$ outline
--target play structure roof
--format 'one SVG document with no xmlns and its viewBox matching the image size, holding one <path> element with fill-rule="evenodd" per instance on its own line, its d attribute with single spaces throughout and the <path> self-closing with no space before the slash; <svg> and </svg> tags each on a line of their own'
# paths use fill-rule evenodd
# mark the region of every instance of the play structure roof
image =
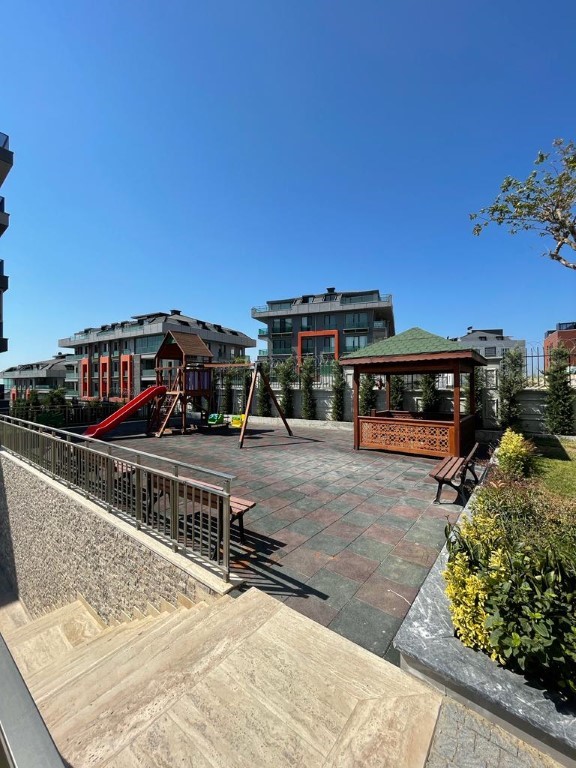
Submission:
<svg viewBox="0 0 576 768">
<path fill-rule="evenodd" d="M 190 362 L 199 358 L 203 360 L 212 358 L 212 353 L 201 338 L 195 334 L 188 333 L 170 332 L 165 337 L 155 357 L 161 359 L 179 360 L 183 362 Z"/>
</svg>

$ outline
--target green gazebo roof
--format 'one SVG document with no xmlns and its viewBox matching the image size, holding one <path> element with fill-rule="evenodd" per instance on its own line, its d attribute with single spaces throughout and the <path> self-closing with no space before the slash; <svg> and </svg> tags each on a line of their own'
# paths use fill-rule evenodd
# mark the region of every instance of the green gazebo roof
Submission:
<svg viewBox="0 0 576 768">
<path fill-rule="evenodd" d="M 436 335 L 417 327 L 413 328 L 391 337 L 374 343 L 368 346 L 342 356 L 340 360 L 347 360 L 351 359 L 409 355 L 421 355 L 441 353 L 463 352 L 469 349 L 454 341 Z"/>
</svg>

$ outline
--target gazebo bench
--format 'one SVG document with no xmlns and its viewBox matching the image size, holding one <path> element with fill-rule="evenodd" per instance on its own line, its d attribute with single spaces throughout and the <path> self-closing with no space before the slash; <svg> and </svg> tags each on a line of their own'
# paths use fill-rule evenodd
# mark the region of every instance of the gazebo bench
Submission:
<svg viewBox="0 0 576 768">
<path fill-rule="evenodd" d="M 448 456 L 443 459 L 430 471 L 429 476 L 434 478 L 438 482 L 438 487 L 435 499 L 433 504 L 439 504 L 442 491 L 444 485 L 448 485 L 458 492 L 456 501 L 460 501 L 464 507 L 466 502 L 464 491 L 465 484 L 468 472 L 471 473 L 474 479 L 474 485 L 478 485 L 479 479 L 474 468 L 474 460 L 479 444 L 476 442 L 471 451 L 465 458 L 452 456 Z"/>
</svg>

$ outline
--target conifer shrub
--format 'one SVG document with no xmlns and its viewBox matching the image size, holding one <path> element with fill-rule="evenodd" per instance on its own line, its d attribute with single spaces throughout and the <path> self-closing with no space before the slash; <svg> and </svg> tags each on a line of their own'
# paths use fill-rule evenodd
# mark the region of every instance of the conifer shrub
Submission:
<svg viewBox="0 0 576 768">
<path fill-rule="evenodd" d="M 305 358 L 301 364 L 300 373 L 301 395 L 302 418 L 312 420 L 316 419 L 316 401 L 314 396 L 313 385 L 315 373 L 315 363 L 313 358 Z"/>
<path fill-rule="evenodd" d="M 548 388 L 547 400 L 545 410 L 545 422 L 549 433 L 557 435 L 575 435 L 574 404 L 575 393 L 571 386 L 569 369 L 570 357 L 568 352 L 564 347 L 560 346 L 551 350 L 550 357 L 550 363 L 545 377 Z"/>
<path fill-rule="evenodd" d="M 343 369 L 336 359 L 332 364 L 332 392 L 333 394 L 331 408 L 331 417 L 333 421 L 344 421 L 345 409 L 345 398 L 346 382 Z"/>
<path fill-rule="evenodd" d="M 257 401 L 257 415 L 263 417 L 267 417 L 271 416 L 271 405 L 269 393 L 265 386 L 263 377 L 260 375 L 258 380 Z M 260 371 L 269 379 L 270 371 L 270 367 L 268 362 L 263 362 L 260 367 Z"/>
<path fill-rule="evenodd" d="M 403 376 L 396 375 L 390 377 L 390 406 L 392 410 L 403 410 L 405 387 L 405 381 Z"/>
<path fill-rule="evenodd" d="M 296 380 L 296 373 L 294 361 L 290 358 L 278 364 L 276 368 L 277 375 L 281 390 L 280 399 L 280 404 L 284 412 L 285 418 L 293 418 L 294 414 L 293 397 L 293 386 Z"/>
<path fill-rule="evenodd" d="M 440 407 L 440 394 L 437 387 L 437 378 L 435 374 L 423 374 L 420 378 L 420 386 L 422 393 L 422 411 L 433 413 L 439 411 Z"/>
<path fill-rule="evenodd" d="M 374 375 L 370 374 L 362 374 L 361 377 L 359 391 L 359 412 L 361 416 L 369 416 L 372 409 L 376 408 L 377 400 L 377 392 L 375 388 L 376 381 Z"/>
<path fill-rule="evenodd" d="M 521 411 L 519 400 L 519 395 L 526 385 L 526 378 L 524 374 L 524 357 L 521 348 L 512 348 L 503 353 L 500 369 L 500 375 L 498 391 L 500 404 L 500 426 L 504 429 L 511 427 L 517 427 L 520 421 Z"/>
</svg>

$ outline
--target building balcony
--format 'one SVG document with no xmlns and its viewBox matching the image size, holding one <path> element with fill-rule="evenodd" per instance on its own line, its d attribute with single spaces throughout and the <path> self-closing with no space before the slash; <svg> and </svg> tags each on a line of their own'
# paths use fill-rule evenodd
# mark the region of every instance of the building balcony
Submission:
<svg viewBox="0 0 576 768">
<path fill-rule="evenodd" d="M 266 337 L 269 335 L 269 331 L 268 328 L 263 328 L 265 329 L 260 328 L 259 330 L 258 328 L 258 336 L 259 338 Z"/>
<path fill-rule="evenodd" d="M 0 196 L 0 236 L 2 236 L 7 229 L 9 225 L 9 214 L 5 212 L 5 198 L 2 196 Z"/>
<path fill-rule="evenodd" d="M 79 376 L 78 372 L 66 372 L 65 375 L 65 381 L 77 381 L 79 380 Z"/>
<path fill-rule="evenodd" d="M 379 311 L 383 314 L 392 316 L 392 294 L 383 294 L 379 299 L 356 300 L 352 301 L 350 297 L 345 297 L 341 300 L 318 300 L 301 303 L 274 303 L 272 307 L 268 304 L 264 306 L 252 307 L 251 312 L 251 317 L 262 321 L 265 318 L 302 316 L 340 312 L 345 311 L 350 312 L 352 306 L 354 311 L 360 311 L 364 309 Z"/>
<path fill-rule="evenodd" d="M 4 182 L 13 165 L 13 154 L 9 149 L 9 138 L 5 133 L 0 133 L 0 186 Z"/>
<path fill-rule="evenodd" d="M 368 332 L 369 327 L 367 322 L 350 322 L 345 324 L 345 326 L 343 329 L 344 332 L 354 332 L 363 331 Z"/>
<path fill-rule="evenodd" d="M 269 352 L 268 351 L 267 349 L 261 349 L 259 350 L 258 351 L 258 357 L 268 357 Z"/>
</svg>

